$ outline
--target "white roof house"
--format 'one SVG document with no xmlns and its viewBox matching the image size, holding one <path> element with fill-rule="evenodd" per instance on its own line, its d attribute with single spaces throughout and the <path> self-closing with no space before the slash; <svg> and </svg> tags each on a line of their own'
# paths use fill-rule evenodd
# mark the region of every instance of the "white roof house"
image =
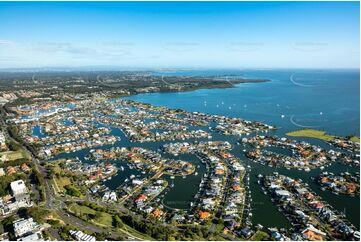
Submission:
<svg viewBox="0 0 361 242">
<path fill-rule="evenodd" d="M 21 219 L 13 222 L 14 232 L 16 237 L 22 237 L 22 236 L 34 231 L 34 230 L 38 230 L 42 227 L 40 225 L 33 221 L 33 218 L 28 218 L 30 219 Z"/>
<path fill-rule="evenodd" d="M 26 186 L 24 181 L 22 180 L 16 180 L 18 181 L 11 182 L 10 186 L 13 194 L 15 196 L 27 193 L 28 191 L 27 187 Z"/>
<path fill-rule="evenodd" d="M 38 232 L 28 235 L 24 237 L 22 237 L 16 240 L 19 241 L 44 241 L 41 231 L 38 231 Z"/>
</svg>

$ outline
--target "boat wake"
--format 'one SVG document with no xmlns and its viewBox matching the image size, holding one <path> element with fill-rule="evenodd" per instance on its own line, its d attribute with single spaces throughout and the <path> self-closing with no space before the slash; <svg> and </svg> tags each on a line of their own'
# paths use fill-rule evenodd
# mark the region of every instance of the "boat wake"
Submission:
<svg viewBox="0 0 361 242">
<path fill-rule="evenodd" d="M 296 115 L 292 115 L 290 118 L 290 122 L 296 126 L 303 128 L 316 128 L 321 126 L 313 126 L 309 125 L 311 126 L 303 125 L 299 124 L 294 121 L 294 116 Z"/>
<path fill-rule="evenodd" d="M 290 81 L 294 84 L 298 86 L 305 87 L 312 87 L 315 85 L 305 84 L 299 83 L 294 80 L 294 77 L 295 73 L 293 73 L 290 77 Z"/>
</svg>

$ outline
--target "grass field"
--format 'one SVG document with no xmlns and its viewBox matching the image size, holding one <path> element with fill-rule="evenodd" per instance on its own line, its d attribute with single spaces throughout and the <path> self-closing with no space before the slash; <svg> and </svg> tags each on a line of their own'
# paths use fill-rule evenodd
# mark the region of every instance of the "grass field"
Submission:
<svg viewBox="0 0 361 242">
<path fill-rule="evenodd" d="M 145 240 L 154 240 L 153 238 L 146 234 L 140 232 L 131 227 L 124 223 L 123 222 L 124 226 L 124 230 L 135 236 L 139 238 L 141 238 Z"/>
<path fill-rule="evenodd" d="M 25 158 L 27 159 L 28 157 L 26 153 L 24 151 L 20 150 L 18 151 L 9 151 L 1 152 L 0 155 L 0 159 L 4 161 L 11 161 Z"/>
<path fill-rule="evenodd" d="M 353 136 L 349 139 L 354 142 L 360 143 L 360 138 L 361 137 Z"/>
<path fill-rule="evenodd" d="M 329 141 L 337 138 L 346 140 L 347 139 L 351 140 L 351 141 L 360 143 L 360 138 L 356 136 L 353 136 L 349 138 L 333 136 L 328 134 L 324 131 L 317 130 L 313 129 L 301 129 L 303 130 L 299 130 L 286 133 L 286 135 L 294 137 L 304 137 L 320 139 L 322 140 Z"/>
<path fill-rule="evenodd" d="M 303 130 L 299 130 L 286 133 L 286 135 L 294 137 L 306 137 L 319 139 L 327 141 L 329 141 L 335 138 L 336 137 L 327 134 L 326 132 L 312 129 L 301 129 Z"/>
<path fill-rule="evenodd" d="M 91 221 L 96 224 L 107 227 L 113 227 L 112 221 L 113 221 L 112 217 L 113 216 L 108 213 L 102 212 L 98 212 L 86 206 L 82 206 L 78 204 L 74 203 L 73 202 L 70 206 L 69 204 L 69 210 L 75 214 L 81 215 L 85 215 L 89 214 L 94 215 L 98 214 L 100 216 L 97 216 Z"/>
<path fill-rule="evenodd" d="M 260 231 L 258 230 L 250 239 L 251 241 L 255 241 L 270 240 L 270 238 L 268 234 L 262 231 Z"/>
<path fill-rule="evenodd" d="M 71 182 L 69 178 L 67 177 L 59 177 L 61 178 L 54 177 L 53 179 L 55 186 L 56 189 L 58 193 L 61 192 L 65 192 L 64 189 L 65 186 L 71 184 Z"/>
</svg>

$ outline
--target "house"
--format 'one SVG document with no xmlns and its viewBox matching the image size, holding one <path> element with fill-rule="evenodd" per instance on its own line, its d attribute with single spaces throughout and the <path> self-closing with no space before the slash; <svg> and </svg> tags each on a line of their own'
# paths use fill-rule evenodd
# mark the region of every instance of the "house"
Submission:
<svg viewBox="0 0 361 242">
<path fill-rule="evenodd" d="M 96 238 L 93 236 L 86 234 L 81 231 L 78 231 L 70 230 L 69 233 L 75 240 L 80 241 L 96 241 Z"/>
<path fill-rule="evenodd" d="M 25 163 L 22 163 L 20 167 L 23 172 L 28 172 L 30 170 L 29 166 Z"/>
<path fill-rule="evenodd" d="M 314 241 L 323 241 L 326 234 L 323 232 L 317 229 L 312 225 L 308 225 L 308 227 L 304 230 L 302 232 L 303 238 L 307 240 Z"/>
<path fill-rule="evenodd" d="M 11 188 L 12 194 L 15 196 L 24 194 L 28 192 L 28 190 L 26 186 L 24 181 L 22 180 L 16 180 L 18 181 L 11 182 L 10 186 Z"/>
<path fill-rule="evenodd" d="M 153 216 L 157 218 L 158 218 L 164 213 L 162 211 L 157 208 L 158 209 L 155 209 L 152 213 Z"/>
<path fill-rule="evenodd" d="M 206 219 L 210 216 L 209 212 L 203 211 L 199 211 L 198 214 L 200 219 Z"/>
<path fill-rule="evenodd" d="M 236 232 L 239 233 L 237 234 L 244 236 L 244 237 L 248 237 L 252 235 L 252 232 L 250 228 L 249 227 L 245 227 L 240 230 Z"/>
<path fill-rule="evenodd" d="M 34 221 L 33 222 L 33 218 L 23 219 L 23 218 L 13 222 L 14 233 L 16 238 L 33 233 L 35 231 L 40 231 L 42 228 L 39 224 Z"/>
<path fill-rule="evenodd" d="M 38 231 L 34 233 L 23 237 L 17 239 L 17 241 L 44 241 L 41 231 Z"/>
<path fill-rule="evenodd" d="M 290 195 L 290 193 L 286 190 L 275 190 L 275 194 L 280 197 L 289 197 Z"/>
</svg>

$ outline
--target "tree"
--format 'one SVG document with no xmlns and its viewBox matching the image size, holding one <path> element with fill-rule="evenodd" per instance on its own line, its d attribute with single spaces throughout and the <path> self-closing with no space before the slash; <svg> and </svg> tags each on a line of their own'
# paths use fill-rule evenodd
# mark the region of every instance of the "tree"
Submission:
<svg viewBox="0 0 361 242">
<path fill-rule="evenodd" d="M 116 228 L 123 228 L 124 226 L 123 222 L 118 215 L 114 215 L 113 218 L 113 223 Z"/>
</svg>

